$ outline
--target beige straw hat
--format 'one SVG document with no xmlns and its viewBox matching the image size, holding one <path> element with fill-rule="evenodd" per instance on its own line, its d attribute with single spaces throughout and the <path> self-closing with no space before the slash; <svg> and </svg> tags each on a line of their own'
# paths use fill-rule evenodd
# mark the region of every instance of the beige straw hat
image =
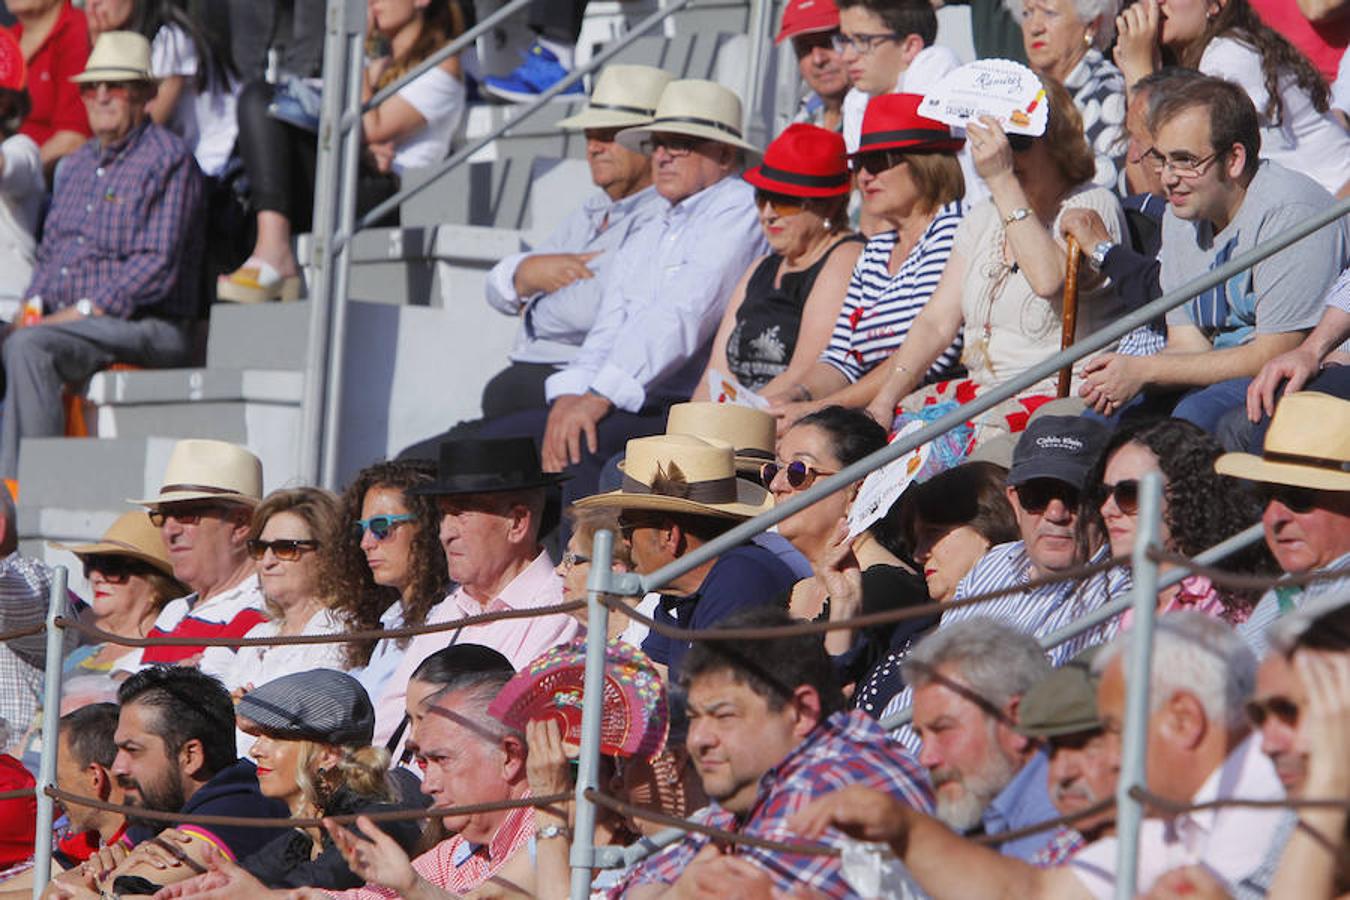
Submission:
<svg viewBox="0 0 1350 900">
<path fill-rule="evenodd" d="M 662 69 L 649 66 L 615 64 L 605 68 L 597 79 L 586 108 L 577 114 L 558 122 L 558 127 L 567 130 L 626 128 L 643 125 L 651 121 L 664 88 L 674 77 Z"/>
<path fill-rule="evenodd" d="M 161 504 L 197 500 L 214 500 L 253 506 L 260 502 L 262 493 L 262 465 L 258 457 L 243 447 L 227 442 L 202 439 L 186 439 L 178 442 L 172 451 L 158 497 L 127 500 L 155 509 Z"/>
<path fill-rule="evenodd" d="M 110 31 L 100 34 L 86 62 L 84 71 L 70 78 L 72 82 L 78 83 L 108 81 L 139 81 L 150 82 L 155 80 L 151 70 L 151 47 L 149 41 L 139 33 L 131 31 Z"/>
<path fill-rule="evenodd" d="M 696 79 L 672 80 L 661 94 L 654 117 L 649 123 L 622 131 L 618 137 L 620 144 L 635 150 L 653 132 L 683 135 L 726 144 L 758 156 L 760 151 L 745 141 L 741 131 L 742 107 L 739 97 L 726 87 L 711 81 Z"/>
<path fill-rule="evenodd" d="M 1285 395 L 1277 406 L 1267 432 L 1262 454 L 1227 453 L 1216 459 L 1215 468 L 1218 473 L 1250 480 L 1332 491 L 1350 491 L 1350 402 L 1323 393 L 1304 391 Z"/>
<path fill-rule="evenodd" d="M 81 557 L 94 555 L 131 557 L 149 565 L 166 575 L 173 576 L 173 568 L 163 544 L 160 530 L 151 523 L 148 515 L 144 510 L 129 511 L 117 518 L 96 543 L 70 545 L 54 542 L 48 543 L 52 548 L 71 552 Z"/>
<path fill-rule="evenodd" d="M 767 412 L 736 404 L 699 401 L 672 405 L 669 411 L 666 433 L 691 435 L 705 439 L 715 439 L 729 444 L 734 448 L 736 468 L 744 472 L 753 472 L 757 478 L 761 465 L 775 459 L 776 433 L 776 421 Z"/>
<path fill-rule="evenodd" d="M 723 441 L 707 440 L 689 435 L 673 434 L 633 439 L 627 442 L 625 460 L 619 466 L 623 474 L 623 487 L 619 490 L 590 496 L 577 501 L 575 506 L 582 509 L 595 508 L 640 509 L 731 518 L 749 518 L 773 507 L 772 495 L 761 486 L 737 477 L 732 445 Z"/>
</svg>

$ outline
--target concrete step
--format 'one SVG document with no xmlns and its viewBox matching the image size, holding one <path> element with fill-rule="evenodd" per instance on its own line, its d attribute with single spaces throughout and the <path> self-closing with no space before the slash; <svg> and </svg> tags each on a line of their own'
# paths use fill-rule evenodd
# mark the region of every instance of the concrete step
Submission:
<svg viewBox="0 0 1350 900">
<path fill-rule="evenodd" d="M 405 226 L 432 225 L 442 222 L 460 223 L 520 232 L 527 245 L 532 245 L 551 232 L 596 189 L 592 184 L 589 166 L 582 158 L 537 157 L 526 162 L 518 158 L 467 164 L 435 178 L 429 170 L 405 173 L 405 184 L 430 182 L 424 190 L 410 199 L 403 207 L 402 221 Z"/>
</svg>

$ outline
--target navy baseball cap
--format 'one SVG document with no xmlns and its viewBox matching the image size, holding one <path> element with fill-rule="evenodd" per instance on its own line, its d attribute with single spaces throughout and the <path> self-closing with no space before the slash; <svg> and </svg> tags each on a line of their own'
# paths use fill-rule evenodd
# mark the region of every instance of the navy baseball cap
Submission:
<svg viewBox="0 0 1350 900">
<path fill-rule="evenodd" d="M 1081 491 L 1085 486 L 1087 475 L 1107 442 L 1110 432 L 1103 423 L 1077 416 L 1043 416 L 1032 420 L 1021 435 L 1014 450 L 1012 465 L 1007 478 L 1009 484 L 1015 486 L 1040 478 L 1052 478 L 1066 483 Z"/>
</svg>

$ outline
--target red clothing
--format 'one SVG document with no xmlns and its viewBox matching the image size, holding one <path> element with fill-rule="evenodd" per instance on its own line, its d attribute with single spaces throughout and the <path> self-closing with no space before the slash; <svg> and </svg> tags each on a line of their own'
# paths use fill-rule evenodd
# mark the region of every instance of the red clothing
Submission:
<svg viewBox="0 0 1350 900">
<path fill-rule="evenodd" d="M 20 132 L 34 140 L 40 147 L 58 131 L 74 131 L 89 137 L 92 133 L 77 85 L 68 80 L 83 71 L 90 51 L 90 41 L 85 13 L 66 1 L 54 26 L 44 42 L 28 61 L 27 86 L 32 105 L 32 111 L 20 128 Z M 20 40 L 23 33 L 22 23 L 16 23 L 10 30 L 16 40 Z"/>
<path fill-rule="evenodd" d="M 1350 42 L 1350 16 L 1338 15 L 1325 22 L 1313 23 L 1304 17 L 1295 0 L 1252 0 L 1252 5 L 1263 22 L 1284 37 L 1308 58 L 1329 84 L 1336 81 L 1340 60 Z"/>
<path fill-rule="evenodd" d="M 0 801 L 0 868 L 6 868 L 29 859 L 33 856 L 36 830 L 37 805 L 35 796 L 30 796 Z M 35 779 L 22 764 L 12 756 L 0 754 L 0 792 L 35 787 Z"/>
</svg>

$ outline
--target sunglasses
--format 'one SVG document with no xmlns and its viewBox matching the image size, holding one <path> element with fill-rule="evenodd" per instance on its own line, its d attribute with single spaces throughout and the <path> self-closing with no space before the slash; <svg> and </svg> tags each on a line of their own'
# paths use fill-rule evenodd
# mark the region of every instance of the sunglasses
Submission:
<svg viewBox="0 0 1350 900">
<path fill-rule="evenodd" d="M 124 584 L 134 575 L 143 574 L 149 570 L 148 566 L 133 558 L 120 555 L 90 555 L 83 558 L 83 572 L 85 579 L 89 580 L 93 572 L 98 572 L 106 582 L 118 585 Z"/>
<path fill-rule="evenodd" d="M 1318 492 L 1314 489 L 1302 487 L 1264 482 L 1259 484 L 1259 492 L 1263 506 L 1268 506 L 1272 502 L 1277 501 L 1295 514 L 1306 514 L 1318 507 Z"/>
<path fill-rule="evenodd" d="M 762 209 L 765 204 L 769 205 L 775 215 L 781 218 L 794 216 L 802 212 L 806 205 L 806 201 L 804 199 L 762 190 L 755 190 L 755 201 L 756 209 Z"/>
<path fill-rule="evenodd" d="M 907 156 L 903 152 L 892 150 L 881 150 L 857 154 L 853 159 L 854 168 L 875 176 L 907 162 Z"/>
<path fill-rule="evenodd" d="M 658 528 L 666 521 L 665 517 L 653 515 L 644 515 L 640 513 L 632 513 L 630 514 L 621 514 L 618 521 L 618 526 L 621 537 L 626 540 L 630 540 L 633 532 L 640 528 Z"/>
<path fill-rule="evenodd" d="M 1025 152 L 1032 147 L 1035 139 L 1031 136 L 1020 134 L 1008 134 L 1007 136 L 1010 148 L 1016 153 Z"/>
<path fill-rule="evenodd" d="M 379 515 L 353 521 L 353 530 L 359 541 L 367 531 L 378 541 L 382 541 L 388 538 L 395 526 L 405 522 L 413 521 L 417 516 L 410 513 L 390 515 Z"/>
<path fill-rule="evenodd" d="M 270 549 L 276 558 L 283 561 L 292 562 L 299 560 L 304 553 L 317 550 L 320 545 L 318 540 L 305 540 L 283 539 L 268 541 L 254 539 L 247 542 L 248 553 L 255 560 L 262 560 L 266 552 Z"/>
<path fill-rule="evenodd" d="M 1260 729 L 1271 716 L 1287 727 L 1296 727 L 1299 721 L 1300 709 L 1298 705 L 1286 697 L 1275 696 L 1262 700 L 1250 700 L 1245 705 L 1245 710 L 1249 720 L 1255 728 Z"/>
<path fill-rule="evenodd" d="M 123 81 L 97 81 L 95 82 L 84 82 L 79 85 L 79 91 L 82 96 L 96 96 L 99 92 L 100 88 L 105 89 L 110 96 L 121 97 L 126 97 L 130 91 L 131 83 Z"/>
<path fill-rule="evenodd" d="M 821 470 L 811 466 L 800 460 L 794 460 L 785 464 L 774 462 L 763 463 L 760 471 L 762 483 L 766 486 L 770 485 L 781 470 L 784 474 L 789 486 L 795 489 L 800 489 L 811 485 L 817 476 L 837 474 L 836 472 Z"/>
<path fill-rule="evenodd" d="M 1099 507 L 1105 504 L 1107 500 L 1113 498 L 1120 512 L 1130 517 L 1137 513 L 1139 497 L 1139 482 L 1135 479 L 1121 480 L 1113 485 L 1103 484 L 1099 503 Z"/>
<path fill-rule="evenodd" d="M 1032 514 L 1039 514 L 1045 511 L 1053 500 L 1059 499 L 1067 509 L 1075 509 L 1079 503 L 1080 495 L 1079 490 L 1071 485 L 1053 478 L 1037 478 L 1015 487 L 1020 504 L 1025 511 Z"/>
<path fill-rule="evenodd" d="M 653 134 L 639 143 L 640 151 L 646 155 L 654 155 L 656 150 L 665 150 L 668 155 L 675 158 L 687 157 L 703 143 L 708 143 L 704 139 L 664 134 Z"/>
<path fill-rule="evenodd" d="M 162 507 L 149 511 L 148 516 L 152 524 L 156 527 L 162 527 L 168 519 L 175 521 L 181 525 L 189 526 L 199 524 L 202 518 L 210 517 L 221 512 L 224 508 L 215 504 L 200 504 L 188 506 L 166 508 Z"/>
</svg>

